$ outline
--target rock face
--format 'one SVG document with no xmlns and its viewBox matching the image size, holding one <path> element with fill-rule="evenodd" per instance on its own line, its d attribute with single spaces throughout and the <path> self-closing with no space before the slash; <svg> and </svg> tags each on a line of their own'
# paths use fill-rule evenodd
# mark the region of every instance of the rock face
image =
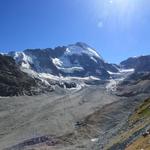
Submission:
<svg viewBox="0 0 150 150">
<path fill-rule="evenodd" d="M 130 96 L 136 95 L 140 93 L 149 93 L 150 89 L 150 59 L 150 55 L 146 55 L 148 56 L 133 57 L 129 58 L 126 60 L 121 62 L 120 64 L 122 68 L 127 69 L 134 69 L 134 73 L 133 73 L 123 80 L 118 87 L 119 91 L 118 89 L 117 93 L 119 95 L 131 97 Z M 120 93 L 120 91 L 124 91 L 124 93 Z M 131 87 L 132 84 L 132 89 Z"/>
<path fill-rule="evenodd" d="M 34 80 L 26 74 L 20 71 L 18 67 L 15 63 L 15 62 L 12 57 L 4 56 L 0 55 L 0 90 L 1 96 L 6 96 L 11 95 L 9 96 L 17 95 L 24 91 L 29 91 L 31 87 L 31 86 L 35 86 L 36 84 Z"/>
<path fill-rule="evenodd" d="M 86 44 L 84 43 L 78 42 L 78 43 L 66 46 L 61 47 L 57 47 L 53 49 L 49 48 L 45 49 L 33 49 L 35 50 L 29 49 L 25 50 L 22 52 L 10 52 L 8 55 L 13 57 L 20 66 L 24 69 L 32 70 L 38 73 L 46 73 L 58 76 L 64 76 L 81 77 L 94 76 L 98 77 L 102 79 L 108 79 L 110 76 L 108 72 L 109 71 L 114 72 L 118 72 L 117 66 L 110 64 L 106 63 L 98 53 L 92 48 Z"/>
<path fill-rule="evenodd" d="M 0 55 L 0 96 L 9 96 L 22 95 L 27 94 L 25 95 L 30 95 L 40 92 L 37 88 L 40 81 L 37 80 L 32 78 L 26 74 L 27 73 L 22 72 L 16 64 L 14 59 L 13 58 L 8 56 L 4 56 Z"/>
<path fill-rule="evenodd" d="M 148 56 L 133 57 L 129 58 L 126 60 L 121 62 L 120 64 L 123 68 L 127 69 L 131 69 L 131 68 L 135 69 L 136 72 L 150 72 L 150 64 L 149 66 L 150 62 L 150 55 L 146 55 Z"/>
<path fill-rule="evenodd" d="M 150 73 L 142 72 L 143 73 L 138 72 L 134 72 L 134 73 L 130 75 L 119 84 L 117 88 L 117 93 L 115 93 L 119 96 L 124 96 L 128 97 L 135 96 L 141 93 L 149 93 L 150 91 Z"/>
</svg>

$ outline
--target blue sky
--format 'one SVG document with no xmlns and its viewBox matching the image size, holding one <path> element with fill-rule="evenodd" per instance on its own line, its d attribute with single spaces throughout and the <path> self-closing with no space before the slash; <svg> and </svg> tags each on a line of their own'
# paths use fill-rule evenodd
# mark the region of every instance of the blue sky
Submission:
<svg viewBox="0 0 150 150">
<path fill-rule="evenodd" d="M 125 59 L 130 56 L 134 56 L 150 54 L 150 0 L 0 0 L 0 52 L 6 52 L 14 50 L 23 50 L 29 48 L 42 48 L 53 47 L 61 45 L 66 45 L 74 43 L 79 41 L 84 42 L 95 48 L 103 57 L 106 61 L 111 62 L 117 63 Z"/>
</svg>

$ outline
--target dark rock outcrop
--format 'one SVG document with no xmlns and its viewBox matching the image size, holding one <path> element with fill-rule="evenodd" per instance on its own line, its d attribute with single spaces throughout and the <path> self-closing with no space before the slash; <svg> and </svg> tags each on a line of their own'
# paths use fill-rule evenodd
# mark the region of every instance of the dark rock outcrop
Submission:
<svg viewBox="0 0 150 150">
<path fill-rule="evenodd" d="M 0 55 L 0 96 L 7 96 L 28 95 L 32 95 L 37 94 L 46 90 L 46 86 L 41 83 L 37 80 L 39 79 L 34 79 L 27 75 L 26 73 L 22 72 L 16 64 L 14 59 L 12 57 Z M 45 90 L 44 89 L 45 87 Z"/>
</svg>

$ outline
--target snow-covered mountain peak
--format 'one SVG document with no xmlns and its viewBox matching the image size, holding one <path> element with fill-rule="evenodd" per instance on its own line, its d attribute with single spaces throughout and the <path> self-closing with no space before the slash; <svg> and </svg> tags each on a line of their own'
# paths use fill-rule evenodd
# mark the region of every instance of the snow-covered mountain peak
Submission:
<svg viewBox="0 0 150 150">
<path fill-rule="evenodd" d="M 114 72 L 118 72 L 118 71 L 117 67 L 116 67 L 111 64 L 106 63 L 102 58 L 96 51 L 96 50 L 92 48 L 88 45 L 84 43 L 80 42 L 66 46 L 59 47 L 61 46 L 59 46 L 53 49 L 52 48 L 42 49 L 28 49 L 21 52 L 9 52 L 8 55 L 13 57 L 18 65 L 20 66 L 22 70 L 25 70 L 25 72 L 35 72 L 38 74 L 50 74 L 55 76 L 72 77 L 87 77 L 92 76 L 97 77 L 101 79 L 108 79 L 111 75 L 107 72 L 109 71 Z"/>
<path fill-rule="evenodd" d="M 85 54 L 91 56 L 89 57 L 94 57 L 102 59 L 102 57 L 95 51 L 97 50 L 95 50 L 85 43 L 81 42 L 77 42 L 76 44 L 72 44 L 67 46 L 66 50 L 66 54 L 69 55 L 74 55 L 72 54 L 80 55 Z"/>
</svg>

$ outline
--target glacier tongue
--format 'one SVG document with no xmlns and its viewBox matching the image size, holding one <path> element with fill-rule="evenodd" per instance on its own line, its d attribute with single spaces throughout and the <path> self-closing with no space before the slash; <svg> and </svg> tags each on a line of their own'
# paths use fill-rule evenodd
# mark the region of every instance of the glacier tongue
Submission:
<svg viewBox="0 0 150 150">
<path fill-rule="evenodd" d="M 117 89 L 118 84 L 122 81 L 128 77 L 126 76 L 128 76 L 134 72 L 134 69 L 119 69 L 119 72 L 118 73 L 114 73 L 109 71 L 107 72 L 111 75 L 112 79 L 108 80 L 108 83 L 106 85 L 106 89 L 108 92 L 112 91 L 110 92 L 115 92 Z"/>
</svg>

